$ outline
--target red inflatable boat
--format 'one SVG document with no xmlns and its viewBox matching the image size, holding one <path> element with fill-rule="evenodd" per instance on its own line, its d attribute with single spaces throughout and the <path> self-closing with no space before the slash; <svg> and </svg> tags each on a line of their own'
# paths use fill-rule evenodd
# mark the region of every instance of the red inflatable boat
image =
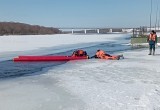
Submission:
<svg viewBox="0 0 160 110">
<path fill-rule="evenodd" d="M 79 57 L 69 56 L 19 56 L 15 58 L 12 60 L 16 62 L 21 61 L 64 61 L 77 60 L 88 59 L 88 57 L 87 56 L 83 57 Z"/>
</svg>

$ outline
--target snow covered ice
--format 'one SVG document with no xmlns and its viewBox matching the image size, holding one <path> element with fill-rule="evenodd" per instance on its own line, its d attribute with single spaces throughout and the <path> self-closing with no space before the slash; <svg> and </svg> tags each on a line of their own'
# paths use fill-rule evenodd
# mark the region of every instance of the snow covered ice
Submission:
<svg viewBox="0 0 160 110">
<path fill-rule="evenodd" d="M 84 61 L 75 63 L 71 61 L 69 67 L 64 70 L 59 69 L 58 72 L 53 76 L 59 79 L 59 83 L 62 87 L 66 88 L 68 92 L 75 95 L 84 101 L 87 105 L 86 109 L 103 110 L 110 109 L 117 110 L 133 110 L 131 109 L 149 110 L 160 109 L 160 86 L 159 88 L 160 80 L 160 71 L 159 67 L 160 67 L 159 60 L 156 59 L 160 56 L 151 56 L 147 57 L 147 52 L 143 50 L 143 54 L 139 51 L 140 52 L 133 51 L 135 52 L 127 52 L 123 54 L 128 58 L 124 60 L 115 61 L 95 60 Z M 53 73 L 55 73 L 55 69 L 48 72 L 52 76 Z M 143 57 L 136 58 L 141 55 Z"/>
<path fill-rule="evenodd" d="M 1 79 L 0 84 L 0 110 L 160 110 L 160 58 L 160 48 L 156 48 L 156 56 L 148 56 L 148 49 L 141 49 L 124 51 L 116 54 L 123 54 L 125 58 L 124 60 L 103 60 L 93 59 L 78 61 L 72 61 L 67 63 L 50 69 L 44 73 L 31 76 L 17 77 L 18 78 Z M 115 34 L 117 35 L 95 35 L 94 38 L 95 40 L 88 39 L 85 43 L 95 43 L 97 39 L 99 43 L 109 41 L 123 42 L 123 38 L 130 35 Z M 84 43 L 85 40 L 81 39 L 84 35 L 80 35 L 76 38 L 79 39 L 75 43 Z M 30 50 L 41 47 L 40 45 L 36 44 L 27 49 Z M 67 45 L 73 44 L 75 41 L 70 41 Z M 61 46 L 61 43 L 57 43 L 56 46 Z M 63 39 L 67 36 L 63 35 L 61 39 Z M 23 46 L 24 44 L 19 43 L 18 47 L 22 45 Z M 46 45 L 49 47 L 55 45 Z M 21 51 L 24 49 L 16 49 Z M 0 52 L 4 55 L 3 51 Z M 73 37 L 77 35 L 72 35 Z M 6 48 L 8 48 L 6 43 Z M 54 41 L 54 39 L 51 40 Z"/>
</svg>

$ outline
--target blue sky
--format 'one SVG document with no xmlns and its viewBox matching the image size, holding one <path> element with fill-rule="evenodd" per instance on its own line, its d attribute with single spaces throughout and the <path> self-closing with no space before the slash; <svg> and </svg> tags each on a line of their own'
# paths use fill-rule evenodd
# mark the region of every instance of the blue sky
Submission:
<svg viewBox="0 0 160 110">
<path fill-rule="evenodd" d="M 150 12 L 150 1 L 152 0 L 0 0 L 0 20 L 1 22 L 6 21 L 21 22 L 35 25 L 34 24 L 52 27 L 130 27 L 149 26 L 149 24 L 150 18 L 149 20 Z M 157 0 L 153 0 L 153 8 L 152 25 L 154 25 L 156 17 L 154 16 L 156 15 L 157 3 L 160 4 Z M 160 6 L 159 9 L 160 11 Z"/>
</svg>

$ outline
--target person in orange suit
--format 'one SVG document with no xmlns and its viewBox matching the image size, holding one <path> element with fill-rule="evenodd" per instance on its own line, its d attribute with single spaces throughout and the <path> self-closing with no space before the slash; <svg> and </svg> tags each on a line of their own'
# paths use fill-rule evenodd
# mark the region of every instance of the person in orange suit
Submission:
<svg viewBox="0 0 160 110">
<path fill-rule="evenodd" d="M 115 60 L 119 60 L 121 57 L 124 58 L 123 55 L 119 55 L 113 56 L 106 53 L 104 52 L 106 51 L 101 50 L 97 50 L 96 54 L 92 57 L 90 58 L 95 58 L 104 59 Z"/>
<path fill-rule="evenodd" d="M 77 50 L 73 52 L 72 56 L 77 57 L 81 57 L 88 56 L 86 51 L 82 50 Z"/>
</svg>

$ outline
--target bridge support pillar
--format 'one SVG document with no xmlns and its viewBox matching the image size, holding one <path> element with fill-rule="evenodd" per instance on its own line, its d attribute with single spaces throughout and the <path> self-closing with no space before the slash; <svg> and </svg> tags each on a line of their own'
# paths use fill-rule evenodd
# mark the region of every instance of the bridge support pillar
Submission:
<svg viewBox="0 0 160 110">
<path fill-rule="evenodd" d="M 98 35 L 100 33 L 98 28 L 97 31 Z"/>
<path fill-rule="evenodd" d="M 84 31 L 85 35 L 87 32 L 86 28 Z"/>
<path fill-rule="evenodd" d="M 72 34 L 74 34 L 74 29 L 72 29 Z"/>
<path fill-rule="evenodd" d="M 112 29 L 111 29 L 108 31 L 112 33 Z"/>
</svg>

